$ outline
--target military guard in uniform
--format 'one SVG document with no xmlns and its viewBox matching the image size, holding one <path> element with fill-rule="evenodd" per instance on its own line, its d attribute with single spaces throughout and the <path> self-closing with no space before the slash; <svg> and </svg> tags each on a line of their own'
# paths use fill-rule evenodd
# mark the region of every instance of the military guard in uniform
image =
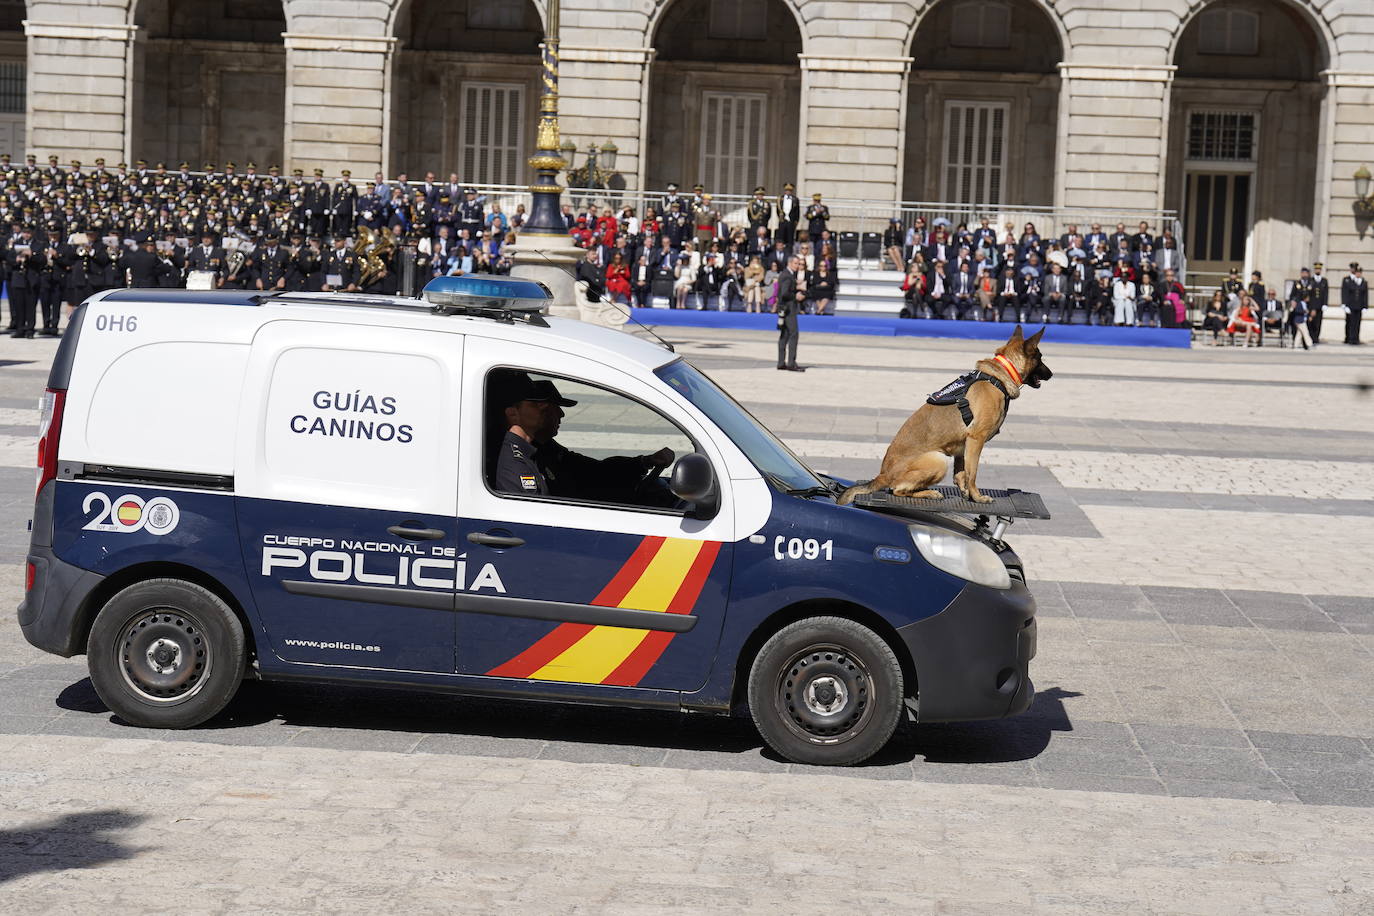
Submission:
<svg viewBox="0 0 1374 916">
<path fill-rule="evenodd" d="M 313 180 L 306 186 L 304 193 L 304 216 L 305 228 L 311 235 L 322 235 L 328 230 L 330 223 L 330 212 L 331 189 L 323 179 L 324 172 L 322 168 L 315 168 Z"/>
<path fill-rule="evenodd" d="M 1313 345 L 1319 344 L 1324 310 L 1329 301 L 1329 282 L 1324 275 L 1324 265 L 1321 261 L 1313 264 L 1313 284 L 1310 297 L 1308 301 L 1308 327 Z"/>
<path fill-rule="evenodd" d="M 805 217 L 808 222 L 808 234 L 814 252 L 819 255 L 822 236 L 826 231 L 830 213 L 827 206 L 822 203 L 822 193 L 813 193 L 813 204 L 806 209 Z"/>
<path fill-rule="evenodd" d="M 256 288 L 260 290 L 277 291 L 286 289 L 287 270 L 290 258 L 287 252 L 278 244 L 280 239 L 278 232 L 272 231 L 266 236 L 266 245 L 258 254 L 256 261 Z"/>
<path fill-rule="evenodd" d="M 757 229 L 761 226 L 766 230 L 770 229 L 772 214 L 772 205 L 765 199 L 766 191 L 763 185 L 754 188 L 753 197 L 748 206 L 749 236 L 751 240 L 758 235 Z"/>
<path fill-rule="evenodd" d="M 1360 334 L 1364 309 L 1368 306 L 1369 294 L 1368 284 L 1362 274 L 1361 266 L 1357 263 L 1350 263 L 1350 274 L 1342 280 L 1341 291 L 1341 302 L 1345 315 L 1345 336 L 1344 343 L 1348 345 L 1361 345 Z"/>
<path fill-rule="evenodd" d="M 329 233 L 335 236 L 348 236 L 352 234 L 354 226 L 354 213 L 358 192 L 351 180 L 351 171 L 346 169 L 341 171 L 341 179 L 332 187 L 330 199 L 330 220 Z"/>
<path fill-rule="evenodd" d="M 791 253 L 795 240 L 795 229 L 801 213 L 800 203 L 795 194 L 795 185 L 789 182 L 784 185 L 783 190 L 777 200 L 778 225 L 775 236 L 776 241 L 782 242 L 786 247 L 787 252 Z"/>
<path fill-rule="evenodd" d="M 1233 267 L 1230 272 L 1228 278 L 1222 281 L 1220 288 L 1223 294 L 1223 297 L 1229 307 L 1230 300 L 1232 296 L 1238 296 L 1245 291 L 1245 287 L 1240 278 L 1240 269 Z"/>
<path fill-rule="evenodd" d="M 716 236 L 721 214 L 712 207 L 712 199 L 710 194 L 704 194 L 694 208 L 692 216 L 698 249 L 704 252 Z"/>
<path fill-rule="evenodd" d="M 347 238 L 339 233 L 333 237 L 333 248 L 326 253 L 323 259 L 324 282 L 321 288 L 324 292 L 335 291 L 357 292 L 360 272 L 357 255 L 347 244 Z"/>
</svg>

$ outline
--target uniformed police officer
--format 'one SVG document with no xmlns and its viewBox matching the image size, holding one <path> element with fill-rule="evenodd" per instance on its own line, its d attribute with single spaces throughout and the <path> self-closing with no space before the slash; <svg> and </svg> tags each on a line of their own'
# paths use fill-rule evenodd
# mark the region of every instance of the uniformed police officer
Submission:
<svg viewBox="0 0 1374 916">
<path fill-rule="evenodd" d="M 267 235 L 265 248 L 259 252 L 256 261 L 257 277 L 256 288 L 260 290 L 282 290 L 286 288 L 287 271 L 290 258 L 286 251 L 279 246 L 280 235 L 274 230 Z"/>
<path fill-rule="evenodd" d="M 494 481 L 495 489 L 511 493 L 623 502 L 672 503 L 670 494 L 659 495 L 661 491 L 636 494 L 640 483 L 673 463 L 676 455 L 667 447 L 649 455 L 594 459 L 563 447 L 555 440 L 564 413 L 562 408 L 574 406 L 578 402 L 562 397 L 552 380 L 533 381 L 523 372 L 508 370 L 493 377 L 493 389 L 502 412 L 505 430 L 496 455 Z"/>
</svg>

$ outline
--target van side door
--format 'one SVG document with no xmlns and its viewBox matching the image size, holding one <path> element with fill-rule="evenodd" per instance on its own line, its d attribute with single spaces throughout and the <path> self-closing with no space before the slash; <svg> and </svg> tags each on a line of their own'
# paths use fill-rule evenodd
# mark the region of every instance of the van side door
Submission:
<svg viewBox="0 0 1374 916">
<path fill-rule="evenodd" d="M 722 458 L 704 428 L 691 414 L 665 402 L 660 390 L 620 369 L 550 348 L 493 340 L 468 348 L 458 506 L 467 581 L 459 585 L 458 659 L 462 674 L 528 681 L 684 690 L 700 688 L 711 668 L 727 608 L 734 548 L 732 483 L 719 473 L 720 509 L 709 519 L 691 517 L 664 488 L 664 479 L 636 459 L 667 447 L 677 456 L 697 450 L 719 469 Z M 569 401 L 555 442 L 593 463 L 590 477 L 573 475 L 562 464 L 546 495 L 522 486 L 499 485 L 494 472 L 506 426 L 497 390 L 500 372 L 522 371 L 541 384 L 550 383 Z M 554 690 L 529 685 L 532 694 Z"/>
<path fill-rule="evenodd" d="M 262 667 L 329 666 L 452 674 L 454 667 L 454 590 L 459 555 L 455 491 L 462 335 L 359 324 L 285 320 L 265 324 L 253 341 L 242 404 L 236 463 L 237 519 L 242 555 L 267 638 L 259 648 Z"/>
</svg>

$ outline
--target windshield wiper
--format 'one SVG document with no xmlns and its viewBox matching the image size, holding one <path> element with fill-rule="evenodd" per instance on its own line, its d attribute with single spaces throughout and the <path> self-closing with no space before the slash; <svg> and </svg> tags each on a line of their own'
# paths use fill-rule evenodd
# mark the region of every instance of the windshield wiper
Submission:
<svg viewBox="0 0 1374 916">
<path fill-rule="evenodd" d="M 822 485 L 808 487 L 789 489 L 785 490 L 785 495 L 807 497 L 815 496 L 834 495 L 835 491 L 831 487 Z"/>
</svg>

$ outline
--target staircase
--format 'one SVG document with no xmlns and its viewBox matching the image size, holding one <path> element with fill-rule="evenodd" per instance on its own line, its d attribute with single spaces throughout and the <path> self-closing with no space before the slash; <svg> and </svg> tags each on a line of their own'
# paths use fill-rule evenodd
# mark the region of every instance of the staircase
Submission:
<svg viewBox="0 0 1374 916">
<path fill-rule="evenodd" d="M 900 271 L 878 269 L 872 266 L 860 266 L 856 259 L 840 259 L 837 271 L 839 282 L 836 311 L 897 317 L 905 303 L 901 288 L 904 275 Z"/>
</svg>

